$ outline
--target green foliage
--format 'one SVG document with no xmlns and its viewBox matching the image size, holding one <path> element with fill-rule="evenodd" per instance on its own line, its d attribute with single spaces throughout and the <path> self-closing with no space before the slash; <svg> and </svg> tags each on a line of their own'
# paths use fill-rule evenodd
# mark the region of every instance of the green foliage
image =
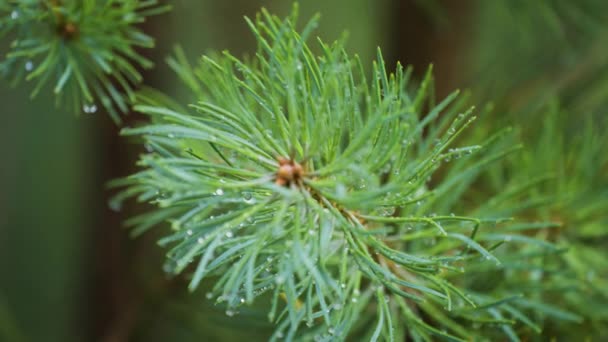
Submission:
<svg viewBox="0 0 608 342">
<path fill-rule="evenodd" d="M 578 314 L 583 324 L 568 324 L 547 319 L 539 320 L 545 336 L 558 336 L 566 340 L 580 340 L 583 336 L 591 340 L 601 340 L 608 332 L 608 319 L 605 308 L 608 304 L 607 269 L 605 246 L 608 242 L 608 158 L 605 152 L 608 140 L 606 114 L 608 109 L 606 76 L 608 61 L 607 37 L 608 3 L 592 0 L 572 1 L 543 1 L 483 2 L 480 8 L 478 37 L 472 46 L 475 75 L 475 94 L 497 99 L 497 111 L 501 116 L 479 130 L 478 135 L 500 126 L 506 121 L 520 125 L 518 139 L 527 145 L 522 153 L 509 158 L 505 164 L 490 170 L 480 188 L 501 191 L 507 187 L 530 180 L 539 180 L 511 202 L 511 215 L 537 220 L 551 220 L 561 223 L 556 229 L 540 230 L 534 234 L 570 248 L 560 259 L 543 262 L 544 270 L 560 270 L 560 272 L 540 272 L 536 284 L 542 283 L 547 289 L 540 295 L 546 300 Z"/>
<path fill-rule="evenodd" d="M 485 184 L 487 188 L 494 188 L 499 191 L 523 184 L 529 184 L 520 194 L 501 206 L 511 209 L 511 215 L 538 220 L 550 220 L 560 224 L 550 229 L 526 232 L 527 236 L 534 236 L 568 247 L 569 251 L 557 259 L 542 261 L 534 286 L 542 285 L 546 290 L 537 294 L 548 302 L 559 303 L 561 307 L 577 314 L 585 327 L 585 336 L 593 340 L 605 335 L 608 321 L 604 308 L 608 303 L 607 280 L 608 264 L 604 256 L 608 235 L 608 157 L 602 148 L 608 140 L 605 123 L 588 117 L 581 119 L 571 117 L 554 103 L 543 110 L 544 119 L 520 130 L 521 139 L 528 142 L 529 146 L 518 155 L 508 159 L 499 169 L 490 170 L 490 177 Z M 580 338 L 580 324 L 567 324 L 544 320 L 544 333 L 549 336 L 568 336 L 573 339 Z M 577 134 L 567 134 L 573 131 Z"/>
<path fill-rule="evenodd" d="M 419 85 L 410 81 L 411 69 L 397 65 L 395 72 L 388 74 L 380 52 L 369 80 L 359 59 L 348 56 L 340 43 L 326 44 L 319 40 L 317 57 L 305 42 L 317 24 L 313 18 L 299 33 L 295 30 L 296 12 L 284 21 L 263 11 L 254 22 L 248 21 L 260 46 L 254 58 L 243 61 L 226 52 L 219 56 L 205 56 L 197 66 L 190 66 L 179 49 L 169 63 L 192 91 L 195 103 L 186 109 L 152 92 L 143 93 L 136 110 L 150 116 L 152 123 L 123 130 L 123 134 L 143 137 L 150 152 L 140 157 L 141 172 L 113 184 L 127 188 L 117 195 L 114 205 L 129 197 L 156 204 L 157 209 L 127 221 L 136 236 L 156 225 L 171 221 L 171 231 L 159 243 L 170 248 L 166 271 L 191 274 L 189 289 L 195 291 L 206 278 L 214 285 L 207 297 L 226 307 L 226 314 L 232 317 L 258 297 L 268 301 L 268 316 L 277 326 L 272 338 L 332 340 L 354 335 L 367 340 L 403 340 L 406 335 L 416 340 L 467 340 L 507 338 L 512 339 L 541 330 L 534 316 L 577 322 L 581 318 L 550 303 L 541 295 L 546 286 L 537 282 L 546 262 L 557 262 L 566 248 L 546 241 L 543 233 L 560 226 L 550 219 L 514 222 L 510 216 L 533 204 L 510 209 L 511 202 L 537 183 L 526 180 L 510 184 L 482 199 L 472 190 L 474 183 L 484 180 L 491 165 L 522 148 L 509 127 L 464 145 L 475 117 L 457 92 L 435 104 L 431 69 Z"/>
<path fill-rule="evenodd" d="M 76 113 L 82 111 L 89 113 L 97 111 L 98 104 L 104 107 L 116 122 L 120 121 L 119 112 L 127 112 L 134 97 L 134 86 L 143 81 L 138 67 L 149 68 L 153 63 L 137 52 L 135 48 L 151 48 L 155 42 L 134 25 L 144 22 L 145 17 L 163 12 L 168 8 L 157 6 L 157 1 L 127 0 L 92 0 L 74 1 L 52 0 L 30 0 L 14 1 L 1 0 L 0 5 L 0 37 L 7 35 L 13 40 L 5 59 L 0 65 L 0 72 L 15 83 L 24 80 L 36 82 L 31 96 L 36 96 L 49 83 L 57 97 L 57 102 L 65 102 Z"/>
<path fill-rule="evenodd" d="M 238 338 L 228 320 L 242 329 L 255 329 L 257 338 L 330 341 L 347 339 L 376 340 L 544 340 L 552 338 L 599 340 L 608 333 L 608 264 L 605 247 L 608 243 L 608 123 L 603 112 L 608 109 L 606 5 L 595 0 L 480 2 L 480 27 L 469 62 L 475 73 L 476 100 L 499 97 L 495 110 L 501 117 L 491 117 L 491 105 L 481 111 L 479 123 L 469 104 L 471 96 L 455 92 L 436 102 L 431 67 L 419 83 L 411 79 L 412 69 L 399 64 L 389 73 L 379 50 L 372 68 L 344 51 L 343 42 L 309 44 L 318 18 L 296 30 L 297 9 L 284 21 L 264 11 L 248 23 L 259 45 L 255 55 L 240 60 L 228 52 L 208 55 L 192 66 L 179 47 L 167 62 L 188 88 L 193 104 L 184 107 L 156 90 L 134 91 L 142 79 L 138 69 L 153 65 L 135 49 L 153 47 L 153 40 L 136 27 L 149 16 L 168 10 L 154 0 L 0 1 L 0 37 L 12 40 L 0 70 L 12 82 L 34 81 L 33 97 L 50 84 L 59 103 L 66 103 L 75 111 L 94 112 L 102 105 L 117 123 L 130 106 L 149 117 L 151 122 L 123 130 L 121 134 L 142 139 L 148 152 L 140 157 L 140 172 L 112 183 L 121 190 L 110 204 L 117 209 L 130 197 L 155 208 L 126 222 L 135 237 L 158 225 L 167 228 L 159 244 L 168 249 L 165 271 L 188 279 L 191 294 L 166 307 L 164 312 L 203 329 L 220 321 L 227 326 L 207 334 L 215 339 Z M 7 312 L 0 311 L 7 323 L 0 326 L 0 336 L 19 336 Z M 447 20 L 438 2 L 419 3 L 439 21 Z M 214 320 L 191 313 L 182 303 L 205 300 L 199 308 Z M 153 328 L 143 334 L 156 335 Z"/>
</svg>

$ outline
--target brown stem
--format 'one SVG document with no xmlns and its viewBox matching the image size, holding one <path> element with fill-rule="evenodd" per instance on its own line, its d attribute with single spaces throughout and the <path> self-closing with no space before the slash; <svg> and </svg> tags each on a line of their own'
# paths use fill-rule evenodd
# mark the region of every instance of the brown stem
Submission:
<svg viewBox="0 0 608 342">
<path fill-rule="evenodd" d="M 70 39 L 76 36 L 78 32 L 77 26 L 73 23 L 67 20 L 64 16 L 59 10 L 62 5 L 61 0 L 42 0 L 43 4 L 45 4 L 53 14 L 55 18 L 57 26 L 57 32 L 66 39 Z"/>
</svg>

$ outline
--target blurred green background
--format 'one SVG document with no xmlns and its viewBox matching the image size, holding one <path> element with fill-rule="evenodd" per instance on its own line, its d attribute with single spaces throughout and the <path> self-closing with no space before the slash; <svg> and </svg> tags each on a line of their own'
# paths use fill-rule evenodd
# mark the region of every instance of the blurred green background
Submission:
<svg viewBox="0 0 608 342">
<path fill-rule="evenodd" d="M 162 271 L 163 250 L 156 246 L 154 233 L 132 241 L 120 223 L 138 208 L 125 208 L 119 212 L 111 211 L 107 204 L 111 193 L 105 188 L 108 181 L 131 173 L 141 146 L 118 136 L 119 129 L 104 113 L 86 114 L 76 117 L 54 107 L 50 94 L 30 101 L 27 84 L 11 89 L 4 81 L 0 86 L 0 240 L 0 341 L 200 341 L 203 335 L 210 342 L 243 338 L 262 341 L 267 335 L 268 324 L 263 313 L 257 314 L 253 308 L 251 321 L 229 320 L 220 309 L 212 306 L 205 298 L 205 289 L 189 295 L 181 279 L 167 279 Z M 302 22 L 318 11 L 323 16 L 317 34 L 327 41 L 338 39 L 348 32 L 348 50 L 359 55 L 371 65 L 377 46 L 381 46 L 390 69 L 397 60 L 414 66 L 416 75 L 422 75 L 429 63 L 434 63 L 438 98 L 455 88 L 471 88 L 481 103 L 494 98 L 503 110 L 496 113 L 533 111 L 544 97 L 558 95 L 580 86 L 593 87 L 588 98 L 569 96 L 563 101 L 586 112 L 601 113 L 608 97 L 606 14 L 604 1 L 582 1 L 580 12 L 592 18 L 570 20 L 571 8 L 553 7 L 554 1 L 303 0 L 300 4 Z M 177 43 L 183 46 L 189 57 L 194 60 L 207 51 L 228 49 L 236 55 L 252 53 L 255 44 L 242 16 L 254 16 L 262 5 L 278 15 L 287 15 L 291 7 L 291 1 L 217 0 L 174 0 L 172 12 L 153 18 L 144 24 L 144 30 L 157 39 L 157 48 L 144 53 L 156 63 L 156 68 L 145 74 L 146 84 L 183 99 L 179 83 L 163 61 Z M 124 125 L 132 125 L 144 119 L 131 113 Z M 242 329 L 245 323 L 257 329 Z"/>
</svg>

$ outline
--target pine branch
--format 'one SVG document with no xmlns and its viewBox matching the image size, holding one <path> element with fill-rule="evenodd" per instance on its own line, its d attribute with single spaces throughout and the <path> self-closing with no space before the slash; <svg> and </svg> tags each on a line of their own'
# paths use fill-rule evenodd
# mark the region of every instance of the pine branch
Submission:
<svg viewBox="0 0 608 342">
<path fill-rule="evenodd" d="M 601 148 L 607 140 L 605 123 L 588 117 L 576 121 L 578 134 L 571 134 L 574 126 L 567 111 L 561 110 L 555 103 L 544 109 L 544 119 L 522 128 L 520 134 L 530 144 L 519 157 L 511 160 L 505 165 L 511 178 L 507 180 L 502 179 L 495 186 L 502 189 L 514 188 L 532 176 L 538 176 L 529 181 L 526 187 L 520 187 L 517 196 L 505 197 L 500 205 L 505 208 L 512 207 L 511 214 L 539 221 L 550 220 L 556 223 L 552 228 L 537 230 L 523 230 L 527 236 L 537 236 L 570 248 L 560 258 L 544 261 L 534 282 L 529 285 L 549 289 L 540 295 L 548 302 L 562 302 L 561 307 L 577 315 L 578 319 L 570 320 L 577 324 L 556 324 L 550 319 L 544 324 L 548 334 L 573 337 L 572 332 L 580 328 L 580 322 L 584 324 L 587 336 L 592 337 L 602 336 L 608 318 L 601 309 L 608 303 L 608 294 L 605 284 L 607 265 L 602 255 L 608 234 L 608 191 L 608 178 L 604 171 L 608 166 L 608 158 Z M 534 203 L 534 206 L 521 206 L 522 202 Z"/>
<path fill-rule="evenodd" d="M 134 88 L 143 80 L 138 68 L 149 68 L 154 64 L 135 50 L 154 47 L 154 40 L 136 27 L 149 16 L 165 12 L 169 7 L 157 5 L 157 1 L 130 0 L 126 1 L 104 0 L 65 1 L 61 0 L 27 0 L 16 2 L 1 1 L 0 6 L 0 37 L 7 35 L 14 39 L 6 56 L 0 65 L 0 72 L 15 84 L 23 80 L 36 82 L 31 97 L 36 96 L 43 88 L 51 86 L 59 104 L 64 102 L 75 112 L 94 113 L 100 105 L 109 113 L 115 122 L 120 122 L 120 113 L 126 113 L 134 98 Z"/>
<path fill-rule="evenodd" d="M 136 110 L 151 117 L 151 124 L 122 130 L 124 135 L 142 136 L 151 152 L 140 157 L 141 172 L 113 184 L 125 188 L 116 198 L 114 206 L 129 197 L 156 204 L 157 209 L 127 221 L 136 236 L 157 225 L 171 221 L 171 232 L 158 243 L 170 248 L 166 270 L 173 274 L 192 273 L 189 288 L 192 292 L 206 279 L 215 281 L 209 297 L 225 306 L 230 317 L 262 295 L 270 296 L 268 317 L 277 325 L 273 338 L 331 339 L 357 335 L 372 340 L 435 339 L 470 340 L 502 333 L 516 341 L 520 322 L 537 332 L 541 331 L 529 312 L 548 311 L 566 320 L 579 318 L 541 300 L 508 278 L 518 279 L 543 266 L 537 261 L 559 257 L 564 249 L 538 237 L 518 233 L 522 230 L 554 227 L 554 223 L 513 222 L 500 205 L 501 194 L 464 207 L 471 185 L 491 165 L 519 148 L 508 131 L 500 132 L 475 144 L 460 146 L 475 118 L 454 93 L 436 105 L 433 99 L 431 70 L 418 86 L 410 81 L 411 69 L 398 65 L 394 73 L 387 73 L 380 51 L 369 80 L 359 59 L 349 57 L 341 45 L 318 42 L 320 57 L 305 42 L 318 22 L 314 19 L 298 33 L 295 29 L 297 10 L 284 21 L 264 11 L 249 24 L 260 46 L 254 59 L 244 62 L 226 52 L 219 56 L 206 57 L 193 69 L 179 50 L 169 63 L 192 91 L 196 103 L 187 108 L 170 103 L 153 93 L 144 93 Z M 528 188 L 514 186 L 513 195 Z M 456 209 L 464 215 L 451 214 Z"/>
</svg>

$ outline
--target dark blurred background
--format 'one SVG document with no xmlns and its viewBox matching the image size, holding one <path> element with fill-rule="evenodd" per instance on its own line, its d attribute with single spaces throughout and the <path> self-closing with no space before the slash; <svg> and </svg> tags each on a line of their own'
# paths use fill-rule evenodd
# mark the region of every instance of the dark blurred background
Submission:
<svg viewBox="0 0 608 342">
<path fill-rule="evenodd" d="M 266 316 L 258 317 L 256 332 L 236 332 L 221 310 L 212 306 L 204 299 L 205 289 L 189 295 L 181 279 L 168 280 L 162 272 L 163 252 L 155 243 L 157 236 L 155 232 L 133 241 L 121 224 L 136 209 L 127 207 L 118 212 L 110 210 L 107 203 L 112 193 L 105 187 L 108 181 L 131 173 L 141 146 L 118 135 L 120 129 L 102 112 L 74 116 L 54 107 L 50 94 L 30 101 L 27 84 L 11 89 L 4 81 L 0 86 L 0 318 L 0 341 L 191 341 L 206 335 L 209 341 L 243 338 L 265 339 Z M 323 15 L 318 33 L 326 42 L 339 38 L 348 31 L 348 50 L 359 55 L 371 65 L 377 46 L 381 46 L 390 69 L 397 60 L 413 65 L 418 76 L 424 72 L 429 63 L 433 62 L 438 98 L 457 88 L 475 88 L 480 65 L 471 54 L 501 36 L 488 38 L 487 27 L 492 27 L 492 12 L 505 10 L 482 1 L 306 0 L 300 3 L 302 22 L 318 11 Z M 254 51 L 255 44 L 242 16 L 254 16 L 262 5 L 280 16 L 288 15 L 291 7 L 290 1 L 225 0 L 176 0 L 170 13 L 153 18 L 144 24 L 144 30 L 157 39 L 157 49 L 143 52 L 156 63 L 156 68 L 145 73 L 146 84 L 178 97 L 182 96 L 178 82 L 164 62 L 175 44 L 181 44 L 193 61 L 209 50 L 230 50 L 236 55 Z M 517 69 L 506 64 L 513 56 L 488 57 L 497 69 L 483 70 L 489 74 Z M 509 23 L 517 24 L 506 15 L 494 24 L 509 32 Z M 538 77 L 524 72 L 511 87 Z M 132 113 L 125 120 L 125 125 L 133 125 L 144 119 Z M 555 68 L 567 70 L 567 61 L 559 62 Z M 501 96 L 509 90 L 503 87 L 493 96 Z M 545 30 L 540 19 L 537 30 Z M 526 58 L 536 60 L 531 52 Z"/>
</svg>

